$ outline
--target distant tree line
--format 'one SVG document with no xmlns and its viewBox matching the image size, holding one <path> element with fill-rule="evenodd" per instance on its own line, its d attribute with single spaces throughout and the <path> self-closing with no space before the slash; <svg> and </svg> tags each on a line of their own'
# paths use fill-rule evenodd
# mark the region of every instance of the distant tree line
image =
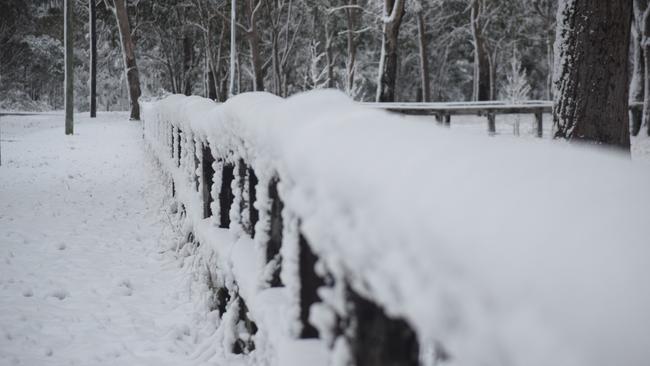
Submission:
<svg viewBox="0 0 650 366">
<path fill-rule="evenodd" d="M 558 0 L 547 0 L 236 0 L 95 0 L 97 13 L 98 63 L 97 74 L 98 106 L 107 110 L 137 108 L 137 98 L 173 93 L 197 94 L 222 102 L 229 96 L 230 82 L 234 93 L 263 90 L 282 96 L 316 88 L 338 88 L 360 101 L 452 101 L 477 100 L 554 99 L 554 90 L 571 93 L 571 83 L 562 85 L 560 78 L 580 77 L 563 68 L 562 58 L 571 59 L 574 55 L 555 55 L 556 23 L 559 19 L 577 34 L 588 28 L 606 46 L 600 49 L 604 55 L 615 54 L 621 69 L 607 69 L 608 59 L 590 58 L 591 66 L 605 65 L 600 71 L 625 79 L 625 90 L 617 95 L 646 106 L 630 110 L 629 125 L 633 134 L 639 133 L 644 125 L 650 134 L 650 80 L 646 72 L 650 67 L 650 8 L 647 0 L 597 3 L 580 0 Z M 5 0 L 0 5 L 0 91 L 3 101 L 24 100 L 51 108 L 61 108 L 62 56 L 62 0 Z M 80 110 L 88 109 L 89 50 L 88 0 L 72 0 L 75 13 L 75 107 Z M 570 138 L 584 134 L 566 121 L 578 107 L 571 104 L 556 108 L 556 136 Z M 573 38 L 560 33 L 563 41 L 583 45 L 589 39 Z M 235 24 L 231 24 L 232 3 L 236 4 Z M 231 44 L 231 30 L 236 32 L 236 44 Z M 605 87 L 602 92 L 606 102 L 609 94 Z M 554 83 L 553 69 L 560 70 Z M 616 37 L 608 28 L 617 28 Z M 231 55 L 231 45 L 237 52 Z"/>
<path fill-rule="evenodd" d="M 237 0 L 237 54 L 235 58 L 235 92 L 262 90 L 285 96 L 304 90 L 327 87 L 340 88 L 357 100 L 434 101 L 505 99 L 511 60 L 517 54 L 531 89 L 530 98 L 548 99 L 552 93 L 550 84 L 556 1 L 550 0 Z M 128 0 L 126 5 L 143 96 L 159 95 L 166 92 L 204 95 L 216 100 L 227 99 L 230 68 L 230 0 Z M 0 89 L 5 100 L 9 94 L 54 108 L 61 108 L 63 98 L 60 86 L 63 79 L 63 0 L 4 0 L 0 6 L 2 59 L 0 63 Z M 98 71 L 99 109 L 126 109 L 129 102 L 113 0 L 97 1 Z M 72 0 L 74 4 L 76 109 L 89 109 L 88 0 Z"/>
</svg>

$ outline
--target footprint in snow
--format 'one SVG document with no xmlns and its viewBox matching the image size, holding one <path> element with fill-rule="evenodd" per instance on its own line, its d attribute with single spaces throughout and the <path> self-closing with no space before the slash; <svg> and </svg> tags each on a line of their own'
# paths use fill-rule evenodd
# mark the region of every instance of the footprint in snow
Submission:
<svg viewBox="0 0 650 366">
<path fill-rule="evenodd" d="M 22 294 L 25 297 L 32 297 L 33 295 L 33 291 L 31 289 L 27 289 L 23 291 Z"/>
<path fill-rule="evenodd" d="M 64 243 L 60 243 L 57 245 L 57 249 L 62 251 L 63 250 L 67 249 L 66 248 L 66 244 Z"/>
<path fill-rule="evenodd" d="M 51 291 L 48 295 L 48 297 L 54 297 L 58 299 L 59 300 L 64 300 L 66 297 L 70 296 L 69 292 L 63 289 L 56 289 L 58 290 Z"/>
<path fill-rule="evenodd" d="M 122 279 L 118 284 L 118 288 L 119 294 L 120 294 L 124 296 L 131 296 L 133 292 L 133 288 L 131 282 L 127 279 Z"/>
</svg>

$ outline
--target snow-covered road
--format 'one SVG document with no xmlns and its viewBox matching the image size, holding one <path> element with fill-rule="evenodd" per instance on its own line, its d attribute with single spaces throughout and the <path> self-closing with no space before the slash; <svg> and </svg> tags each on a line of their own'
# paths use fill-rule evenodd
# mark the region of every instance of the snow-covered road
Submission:
<svg viewBox="0 0 650 366">
<path fill-rule="evenodd" d="M 145 153 L 140 123 L 128 122 L 126 114 L 105 113 L 95 120 L 77 114 L 74 136 L 64 136 L 62 115 L 10 116 L 2 117 L 2 165 L 0 169 L 0 365 L 186 365 L 194 343 L 190 329 L 195 311 L 188 290 L 189 273 L 179 269 L 173 255 L 163 249 L 173 247 L 177 237 L 163 210 L 161 185 Z"/>
</svg>

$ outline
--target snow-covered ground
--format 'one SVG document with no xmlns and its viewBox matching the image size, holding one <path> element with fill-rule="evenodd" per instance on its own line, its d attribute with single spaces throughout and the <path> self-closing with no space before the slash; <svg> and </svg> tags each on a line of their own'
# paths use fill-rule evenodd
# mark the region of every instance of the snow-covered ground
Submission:
<svg viewBox="0 0 650 366">
<path fill-rule="evenodd" d="M 161 184 L 145 153 L 140 123 L 129 122 L 126 113 L 109 113 L 91 121 L 83 115 L 76 115 L 75 136 L 64 136 L 62 114 L 0 117 L 2 140 L 2 165 L 0 169 L 0 365 L 187 365 L 193 350 L 196 308 L 190 300 L 188 272 L 180 269 L 173 253 L 165 250 L 175 244 L 177 236 L 163 209 Z"/>
<path fill-rule="evenodd" d="M 55 113 L 0 117 L 2 160 L 0 171 L 0 365 L 168 365 L 221 364 L 216 346 L 219 336 L 216 331 L 218 323 L 202 302 L 201 286 L 187 264 L 191 258 L 180 259 L 174 250 L 182 240 L 175 220 L 168 211 L 170 205 L 152 158 L 145 151 L 141 124 L 127 121 L 127 113 L 102 114 L 95 120 L 77 114 L 74 136 L 63 136 L 63 115 Z M 452 130 L 462 130 L 474 135 L 485 134 L 486 124 L 484 117 L 452 117 Z M 650 161 L 650 137 L 633 138 L 633 159 Z M 497 118 L 497 139 L 512 139 L 512 116 Z M 533 119 L 522 115 L 521 138 L 532 144 L 538 143 L 529 130 Z M 545 137 L 550 135 L 550 122 L 545 115 Z M 296 357 L 293 348 L 287 357 Z M 228 366 L 239 359 L 229 359 Z M 507 334 L 518 334 L 518 328 Z"/>
</svg>

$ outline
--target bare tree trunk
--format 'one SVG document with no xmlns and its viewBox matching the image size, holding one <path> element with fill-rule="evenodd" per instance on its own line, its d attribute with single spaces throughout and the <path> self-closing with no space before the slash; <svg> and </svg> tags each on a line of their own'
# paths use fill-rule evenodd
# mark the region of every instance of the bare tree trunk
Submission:
<svg viewBox="0 0 650 366">
<path fill-rule="evenodd" d="M 632 76 L 630 84 L 630 89 L 629 102 L 644 102 L 645 88 L 645 61 L 643 47 L 643 25 L 644 21 L 643 16 L 647 6 L 647 0 L 634 0 L 634 17 L 631 28 L 632 37 L 631 39 L 633 51 L 633 67 Z M 643 110 L 638 108 L 634 108 L 630 110 L 631 133 L 635 136 L 639 133 L 642 125 L 643 117 Z"/>
<path fill-rule="evenodd" d="M 253 87 L 254 91 L 264 91 L 264 74 L 262 68 L 262 62 L 260 54 L 260 45 L 259 47 L 260 40 L 257 25 L 256 17 L 261 1 L 257 0 L 248 0 L 246 8 L 247 14 L 249 21 L 249 30 L 247 33 L 247 37 L 251 54 L 251 64 L 254 76 Z"/>
<path fill-rule="evenodd" d="M 221 79 L 226 79 L 221 77 L 221 73 L 222 53 L 223 45 L 225 45 L 227 24 L 226 24 L 225 19 L 222 23 L 222 27 L 219 39 L 216 60 L 212 59 L 210 65 L 210 69 L 214 77 L 215 99 L 221 101 L 225 100 L 226 93 L 220 91 L 219 83 Z"/>
<path fill-rule="evenodd" d="M 141 94 L 138 69 L 137 68 L 133 40 L 132 40 L 125 0 L 113 0 L 115 13 L 120 35 L 123 56 L 128 85 L 129 94 L 131 106 L 131 111 L 130 120 L 140 120 L 140 111 L 138 99 Z"/>
<path fill-rule="evenodd" d="M 430 73 L 428 65 L 428 58 L 426 34 L 425 33 L 424 18 L 422 9 L 420 9 L 416 14 L 418 33 L 420 57 L 420 69 L 421 81 L 422 97 L 421 102 L 429 102 L 431 97 L 430 92 Z"/>
<path fill-rule="evenodd" d="M 217 91 L 217 87 L 216 89 L 217 82 L 214 73 L 210 68 L 208 71 L 207 79 L 208 87 L 208 98 L 212 100 L 218 100 Z"/>
<path fill-rule="evenodd" d="M 327 75 L 327 85 L 326 83 L 327 88 L 334 88 L 334 64 L 332 44 L 333 38 L 334 36 L 330 30 L 329 17 L 327 17 L 325 24 L 325 43 Z"/>
<path fill-rule="evenodd" d="M 398 40 L 399 32 L 404 12 L 404 6 L 405 0 L 384 0 L 383 34 L 382 37 L 382 48 L 379 66 L 379 74 L 376 98 L 377 102 L 393 102 L 396 98 L 396 83 L 398 64 Z"/>
<path fill-rule="evenodd" d="M 553 82 L 553 78 L 554 58 L 553 45 L 550 36 L 546 41 L 547 51 L 546 50 L 548 74 L 547 76 L 546 95 L 546 100 L 553 100 L 553 89 L 554 91 Z"/>
<path fill-rule="evenodd" d="M 482 9 L 482 5 L 480 0 L 472 0 L 471 5 L 470 23 L 474 47 L 474 66 L 473 99 L 476 101 L 485 101 L 490 99 L 491 90 L 490 89 L 490 68 L 489 53 L 483 33 L 481 21 L 480 17 Z"/>
<path fill-rule="evenodd" d="M 273 30 L 271 45 L 272 49 L 271 50 L 272 64 L 271 64 L 273 72 L 272 77 L 273 75 L 273 92 L 278 95 L 280 95 L 280 90 L 281 81 L 280 70 L 279 49 L 278 51 L 279 45 L 278 40 L 279 36 L 279 32 Z"/>
<path fill-rule="evenodd" d="M 230 22 L 231 26 L 230 57 L 230 80 L 228 96 L 229 98 L 235 95 L 235 73 L 237 57 L 236 40 L 236 0 L 231 0 L 231 20 Z"/>
<path fill-rule="evenodd" d="M 96 0 L 89 0 L 89 28 L 90 36 L 89 34 L 90 42 L 90 104 L 90 117 L 92 118 L 96 117 L 97 105 L 96 85 L 97 67 L 97 46 L 96 23 Z"/>
<path fill-rule="evenodd" d="M 556 81 L 558 88 L 554 109 L 554 137 L 572 140 L 585 140 L 620 147 L 629 153 L 630 149 L 628 106 L 628 63 L 632 8 L 632 1 L 617 1 L 561 0 L 558 9 L 557 47 L 556 54 L 558 58 Z"/>
<path fill-rule="evenodd" d="M 347 32 L 347 48 L 346 77 L 346 93 L 351 96 L 353 92 L 355 75 L 356 51 L 356 45 L 354 37 L 354 32 L 356 31 L 355 12 L 358 10 L 351 8 L 357 5 L 357 0 L 348 0 L 348 8 L 346 8 Z"/>
<path fill-rule="evenodd" d="M 645 74 L 643 79 L 644 81 L 644 94 L 643 113 L 642 117 L 643 121 L 642 125 L 647 128 L 647 133 L 650 137 L 650 5 L 647 0 L 633 2 L 636 8 L 638 7 L 639 12 L 642 11 L 640 14 L 639 28 L 641 32 L 641 46 L 644 57 L 644 68 Z"/>
<path fill-rule="evenodd" d="M 497 96 L 497 71 L 498 63 L 497 65 L 498 55 L 498 47 L 494 47 L 494 49 L 491 54 L 490 53 L 488 58 L 489 72 L 489 100 L 495 100 Z"/>
<path fill-rule="evenodd" d="M 73 0 L 65 0 L 64 7 L 64 22 L 65 72 L 65 125 L 65 135 L 71 135 L 74 133 L 73 122 L 73 115 L 74 109 L 73 102 L 74 98 L 73 91 L 73 73 L 74 69 L 73 38 Z"/>
<path fill-rule="evenodd" d="M 183 78 L 181 83 L 183 92 L 186 96 L 190 96 L 192 93 L 192 89 L 191 74 L 192 70 L 193 48 L 192 40 L 190 35 L 186 34 L 183 38 Z"/>
</svg>

